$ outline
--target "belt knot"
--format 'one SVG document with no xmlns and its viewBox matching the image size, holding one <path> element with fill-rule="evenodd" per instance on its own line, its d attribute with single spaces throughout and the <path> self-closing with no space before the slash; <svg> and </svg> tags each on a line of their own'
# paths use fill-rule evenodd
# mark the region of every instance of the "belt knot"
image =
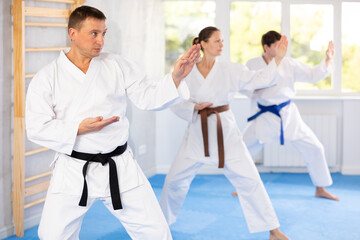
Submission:
<svg viewBox="0 0 360 240">
<path fill-rule="evenodd" d="M 88 190 L 86 178 L 87 169 L 90 162 L 100 162 L 103 166 L 107 163 L 109 163 L 109 181 L 111 197 L 112 202 L 114 210 L 122 209 L 122 205 L 120 195 L 120 191 L 118 181 L 118 177 L 116 164 L 112 157 L 118 156 L 124 153 L 127 148 L 127 142 L 123 145 L 119 146 L 113 151 L 109 153 L 103 154 L 100 153 L 94 154 L 85 153 L 74 151 L 73 150 L 70 156 L 74 158 L 80 159 L 86 161 L 84 165 L 82 170 L 84 183 L 83 185 L 83 189 L 79 204 L 81 206 L 87 206 Z"/>
<path fill-rule="evenodd" d="M 208 134 L 208 130 L 207 117 L 212 114 L 215 113 L 217 118 L 217 134 L 218 146 L 219 164 L 218 168 L 223 168 L 224 166 L 225 156 L 224 150 L 223 135 L 221 121 L 219 113 L 230 110 L 229 104 L 217 107 L 213 108 L 205 108 L 199 111 L 199 113 L 201 117 L 201 124 L 203 137 L 204 149 L 204 155 L 206 156 L 210 156 L 209 153 Z"/>
<path fill-rule="evenodd" d="M 248 121 L 251 121 L 255 119 L 262 114 L 266 112 L 268 112 L 272 113 L 280 118 L 280 144 L 283 145 L 284 145 L 284 140 L 283 123 L 282 118 L 280 112 L 281 109 L 286 106 L 290 104 L 291 100 L 289 100 L 287 101 L 277 105 L 272 105 L 268 106 L 262 105 L 259 103 L 258 104 L 260 111 L 248 118 Z"/>
<path fill-rule="evenodd" d="M 99 153 L 95 155 L 93 159 L 94 162 L 100 162 L 103 166 L 109 162 L 109 158 L 104 154 Z"/>
</svg>

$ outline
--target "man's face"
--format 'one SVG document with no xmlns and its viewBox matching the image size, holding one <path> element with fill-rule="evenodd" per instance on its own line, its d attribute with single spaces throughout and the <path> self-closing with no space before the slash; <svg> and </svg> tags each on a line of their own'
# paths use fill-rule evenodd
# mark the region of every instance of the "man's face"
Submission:
<svg viewBox="0 0 360 240">
<path fill-rule="evenodd" d="M 276 41 L 270 45 L 270 47 L 266 45 L 265 46 L 265 52 L 272 57 L 275 57 L 276 55 L 276 49 L 279 43 L 279 41 Z"/>
<path fill-rule="evenodd" d="M 104 38 L 107 30 L 105 20 L 101 20 L 93 18 L 87 18 L 81 23 L 80 29 L 70 28 L 69 30 L 69 34 L 72 41 L 72 47 L 79 52 L 83 56 L 92 58 L 98 56 L 99 56 L 104 44 Z"/>
</svg>

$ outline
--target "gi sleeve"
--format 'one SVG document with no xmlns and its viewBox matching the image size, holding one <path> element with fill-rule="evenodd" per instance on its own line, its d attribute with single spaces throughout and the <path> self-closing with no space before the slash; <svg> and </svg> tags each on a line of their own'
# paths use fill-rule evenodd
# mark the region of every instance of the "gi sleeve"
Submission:
<svg viewBox="0 0 360 240">
<path fill-rule="evenodd" d="M 324 60 L 319 64 L 313 67 L 303 63 L 294 59 L 291 59 L 290 63 L 294 70 L 294 79 L 296 82 L 300 82 L 315 83 L 325 78 L 332 72 L 334 67 L 332 62 L 327 68 Z"/>
<path fill-rule="evenodd" d="M 51 82 L 52 76 L 44 71 L 37 74 L 32 80 L 28 88 L 26 100 L 25 120 L 27 136 L 30 141 L 55 151 L 67 154 L 71 154 L 76 139 L 79 123 L 75 121 L 58 119 L 54 110 L 54 107 Z"/>
<path fill-rule="evenodd" d="M 176 104 L 185 100 L 189 98 L 190 93 L 186 84 L 183 80 L 178 87 L 177 89 L 172 78 L 171 73 L 168 74 L 163 78 L 157 81 L 149 79 L 141 68 L 135 63 L 130 61 L 123 58 L 118 57 L 117 60 L 121 68 L 125 85 L 126 93 L 130 100 L 139 108 L 145 110 L 162 110 L 172 105 Z"/>
<path fill-rule="evenodd" d="M 171 110 L 179 117 L 183 119 L 188 122 L 193 122 L 194 118 L 198 112 L 199 111 L 195 110 L 194 111 L 195 103 L 189 100 L 188 100 L 171 107 Z"/>
<path fill-rule="evenodd" d="M 277 83 L 278 78 L 276 78 L 277 72 L 277 67 L 275 61 L 273 60 L 265 68 L 255 71 L 249 70 L 248 67 L 238 63 L 233 63 L 230 70 L 230 76 L 232 80 L 236 90 L 245 95 L 251 96 L 255 90 L 264 88 L 269 87 Z"/>
</svg>

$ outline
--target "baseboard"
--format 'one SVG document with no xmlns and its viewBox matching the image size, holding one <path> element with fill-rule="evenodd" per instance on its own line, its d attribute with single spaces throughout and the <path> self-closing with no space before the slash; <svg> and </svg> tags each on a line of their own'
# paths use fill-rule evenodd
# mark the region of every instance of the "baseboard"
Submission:
<svg viewBox="0 0 360 240">
<path fill-rule="evenodd" d="M 1 229 L 0 230 L 0 239 L 2 239 L 6 238 L 15 234 L 15 231 L 14 226 L 10 226 L 8 227 L 4 227 Z"/>
<path fill-rule="evenodd" d="M 268 173 L 268 172 L 283 173 L 308 173 L 308 171 L 306 167 L 266 167 L 261 164 L 256 164 L 256 166 L 259 172 Z M 209 165 L 205 165 L 199 170 L 198 174 L 210 174 L 208 175 L 217 174 L 223 174 L 222 169 L 219 169 L 214 166 Z M 160 165 L 159 167 L 158 165 L 154 174 L 167 174 L 170 168 L 170 165 Z M 344 174 L 360 174 L 360 166 L 359 168 L 358 166 L 357 171 L 354 171 L 355 168 L 351 168 L 348 173 L 344 173 L 344 168 L 342 172 Z M 338 167 L 331 167 L 333 168 L 329 168 L 329 169 L 331 173 L 338 172 L 340 171 Z M 352 171 L 351 173 L 350 171 L 351 169 Z"/>
<path fill-rule="evenodd" d="M 274 172 L 275 173 L 307 173 L 308 171 L 306 167 L 268 167 L 261 165 L 256 165 L 257 168 L 260 173 L 270 173 Z"/>
<path fill-rule="evenodd" d="M 25 230 L 33 227 L 39 224 L 41 216 L 41 214 L 38 214 L 38 215 L 24 219 L 24 228 Z M 3 227 L 5 228 L 0 229 L 0 239 L 7 238 L 7 237 L 15 235 L 15 227 L 13 223 L 11 226 Z"/>
<path fill-rule="evenodd" d="M 220 169 L 214 166 L 206 165 L 205 165 L 199 170 L 198 174 L 208 174 L 210 175 L 223 174 L 223 169 Z M 157 166 L 156 170 L 156 174 L 167 174 L 170 169 L 170 165 L 159 165 L 161 166 Z"/>
<path fill-rule="evenodd" d="M 146 177 L 148 178 L 153 176 L 157 174 L 158 172 L 157 173 L 157 168 L 155 167 L 152 168 L 144 170 L 143 171 Z"/>
<path fill-rule="evenodd" d="M 360 175 L 360 166 L 345 166 L 347 167 L 342 167 L 341 173 L 345 175 Z"/>
<path fill-rule="evenodd" d="M 283 172 L 302 173 L 306 173 L 308 172 L 306 168 L 300 167 L 293 168 L 289 167 L 265 167 L 261 164 L 260 163 L 257 167 L 259 172 L 265 172 L 263 173 L 272 172 Z M 223 170 L 215 167 L 215 166 L 204 165 L 199 171 L 198 174 L 210 174 L 208 175 L 217 174 L 223 174 Z M 170 165 L 161 165 L 156 168 L 156 173 L 159 174 L 167 174 L 170 168 Z"/>
<path fill-rule="evenodd" d="M 157 165 L 156 168 L 156 174 L 167 174 L 170 168 L 170 165 Z"/>
</svg>

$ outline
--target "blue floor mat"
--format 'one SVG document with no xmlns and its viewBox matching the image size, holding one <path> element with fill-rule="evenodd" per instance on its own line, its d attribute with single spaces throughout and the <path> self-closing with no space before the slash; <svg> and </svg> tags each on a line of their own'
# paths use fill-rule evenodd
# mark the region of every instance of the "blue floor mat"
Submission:
<svg viewBox="0 0 360 240">
<path fill-rule="evenodd" d="M 339 202 L 314 197 L 315 189 L 310 180 L 308 174 L 290 173 L 261 173 L 261 177 L 268 192 L 281 224 L 280 229 L 293 240 L 360 240 L 360 176 L 343 175 L 338 173 L 332 175 L 334 183 L 328 190 L 340 198 Z M 249 234 L 243 214 L 237 198 L 231 196 L 233 188 L 227 179 L 222 175 L 197 175 L 193 181 L 176 223 L 171 226 L 171 230 L 174 240 L 262 240 L 269 239 L 269 232 Z M 121 224 L 104 206 L 101 202 L 96 202 L 85 216 L 80 234 L 80 239 L 88 240 L 105 239 L 131 239 Z M 164 181 L 166 175 L 155 175 L 149 179 L 155 193 L 159 199 Z M 37 227 L 25 230 L 25 235 L 22 239 L 14 236 L 5 239 L 7 240 L 20 239 L 30 240 L 37 239 Z"/>
</svg>

